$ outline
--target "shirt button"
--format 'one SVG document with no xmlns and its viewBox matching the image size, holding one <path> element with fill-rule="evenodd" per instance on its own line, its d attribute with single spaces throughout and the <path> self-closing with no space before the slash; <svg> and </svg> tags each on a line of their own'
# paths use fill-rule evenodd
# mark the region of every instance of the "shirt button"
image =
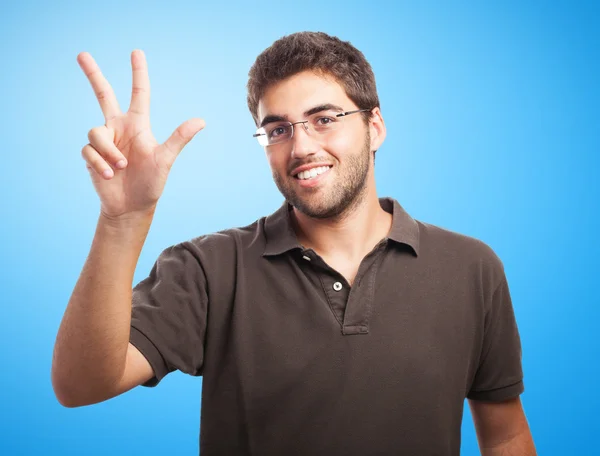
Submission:
<svg viewBox="0 0 600 456">
<path fill-rule="evenodd" d="M 342 284 L 339 282 L 335 282 L 333 285 L 333 289 L 336 291 L 340 291 L 342 288 Z"/>
</svg>

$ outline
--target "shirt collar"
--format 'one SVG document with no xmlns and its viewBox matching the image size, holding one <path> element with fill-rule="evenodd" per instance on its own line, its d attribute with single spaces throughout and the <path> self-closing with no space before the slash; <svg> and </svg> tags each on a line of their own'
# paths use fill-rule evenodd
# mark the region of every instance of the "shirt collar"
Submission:
<svg viewBox="0 0 600 456">
<path fill-rule="evenodd" d="M 302 248 L 293 229 L 290 212 L 293 207 L 285 200 L 281 207 L 272 214 L 266 217 L 265 224 L 266 245 L 263 256 L 279 255 L 295 248 L 302 249 Z M 419 245 L 419 227 L 417 221 L 410 216 L 395 199 L 387 197 L 379 199 L 381 207 L 387 212 L 392 214 L 392 226 L 387 238 L 397 243 L 410 246 L 416 255 L 418 255 Z"/>
</svg>

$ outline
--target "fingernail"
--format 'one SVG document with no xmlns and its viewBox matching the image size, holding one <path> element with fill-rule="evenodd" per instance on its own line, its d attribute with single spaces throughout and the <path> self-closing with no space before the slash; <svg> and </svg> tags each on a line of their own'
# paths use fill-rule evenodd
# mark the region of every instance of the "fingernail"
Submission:
<svg viewBox="0 0 600 456">
<path fill-rule="evenodd" d="M 102 174 L 104 178 L 109 178 L 113 176 L 113 173 L 111 169 L 105 169 Z"/>
<path fill-rule="evenodd" d="M 121 159 L 116 163 L 116 167 L 120 169 L 125 168 L 125 167 L 127 163 L 125 159 Z"/>
</svg>

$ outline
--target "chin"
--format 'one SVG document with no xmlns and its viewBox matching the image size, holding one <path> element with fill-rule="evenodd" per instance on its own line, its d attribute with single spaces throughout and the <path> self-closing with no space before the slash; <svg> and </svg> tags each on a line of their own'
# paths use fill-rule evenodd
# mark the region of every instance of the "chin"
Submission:
<svg viewBox="0 0 600 456">
<path fill-rule="evenodd" d="M 314 195 L 314 197 L 302 198 L 296 198 L 292 201 L 288 200 L 297 210 L 309 217 L 317 219 L 325 219 L 335 217 L 341 214 L 347 206 L 343 204 L 328 203 L 322 200 L 319 200 L 319 195 Z"/>
</svg>

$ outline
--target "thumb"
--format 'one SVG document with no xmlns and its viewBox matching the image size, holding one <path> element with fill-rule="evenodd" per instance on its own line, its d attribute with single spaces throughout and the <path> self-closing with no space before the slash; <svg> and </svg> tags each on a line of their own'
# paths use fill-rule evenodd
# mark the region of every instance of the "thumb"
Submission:
<svg viewBox="0 0 600 456">
<path fill-rule="evenodd" d="M 173 163 L 177 156 L 189 141 L 201 130 L 205 127 L 204 119 L 194 118 L 188 120 L 181 124 L 163 144 L 162 146 L 163 152 L 166 156 L 164 157 L 169 163 Z"/>
</svg>

